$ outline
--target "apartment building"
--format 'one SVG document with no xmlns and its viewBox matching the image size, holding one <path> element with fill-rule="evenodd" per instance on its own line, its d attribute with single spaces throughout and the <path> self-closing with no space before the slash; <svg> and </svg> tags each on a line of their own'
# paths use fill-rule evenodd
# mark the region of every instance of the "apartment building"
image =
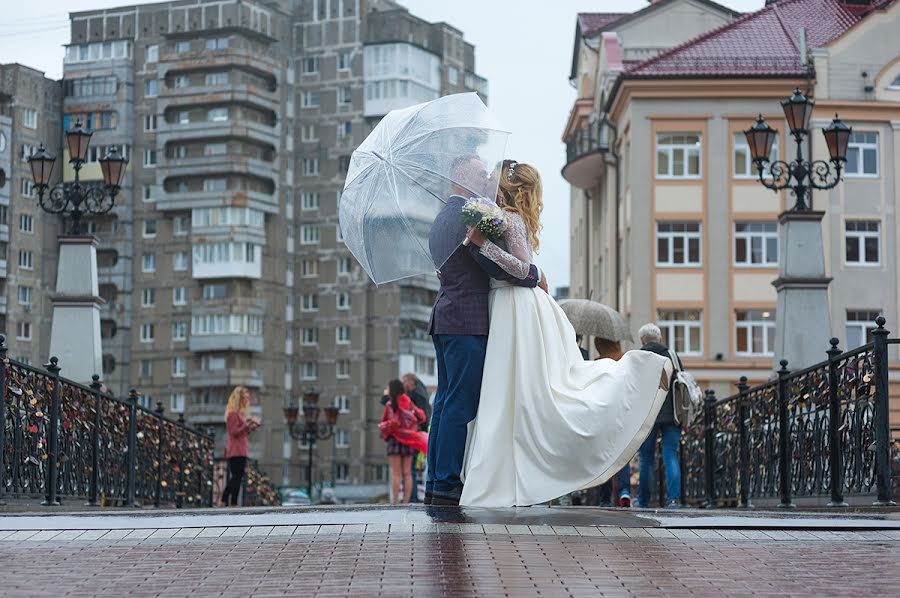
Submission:
<svg viewBox="0 0 900 598">
<path fill-rule="evenodd" d="M 771 283 L 778 275 L 778 214 L 793 205 L 793 199 L 766 189 L 759 183 L 742 133 L 761 113 L 780 133 L 771 155 L 790 160 L 796 151 L 779 104 L 798 86 L 816 100 L 810 136 L 813 159 L 828 159 L 820 131 L 837 112 L 853 130 L 843 182 L 830 192 L 814 192 L 813 208 L 826 211 L 823 229 L 829 285 L 832 333 L 846 350 L 867 342 L 874 317 L 883 312 L 895 330 L 899 321 L 897 265 L 897 147 L 900 116 L 900 42 L 896 37 L 900 7 L 893 1 L 780 0 L 701 34 L 686 32 L 684 41 L 652 57 L 631 59 L 628 18 L 609 17 L 586 36 L 593 49 L 576 49 L 572 76 L 580 92 L 564 133 L 568 152 L 563 175 L 572 185 L 572 295 L 583 296 L 592 289 L 595 297 L 627 313 L 633 328 L 654 320 L 702 383 L 729 394 L 738 376 L 747 374 L 754 384 L 768 379 L 773 370 L 776 293 Z M 708 5 L 694 0 L 659 1 L 645 14 L 658 28 L 668 28 L 664 8 Z M 581 23 L 603 17 L 582 15 Z"/>
<path fill-rule="evenodd" d="M 43 143 L 51 153 L 59 155 L 62 143 L 61 117 L 62 93 L 61 83 L 46 78 L 42 72 L 17 64 L 0 65 L 0 333 L 5 334 L 9 357 L 38 365 L 46 363 L 50 336 L 51 301 L 49 291 L 55 287 L 57 257 L 56 236 L 62 229 L 59 219 L 45 214 L 39 207 L 27 158 Z M 59 169 L 53 175 L 52 185 L 59 182 L 61 174 Z"/>
<path fill-rule="evenodd" d="M 138 386 L 147 405 L 161 401 L 168 411 L 185 412 L 188 423 L 214 427 L 222 441 L 224 404 L 234 385 L 248 385 L 256 398 L 252 409 L 264 422 L 251 444 L 251 454 L 273 478 L 287 484 L 305 483 L 306 446 L 292 441 L 283 423 L 282 406 L 312 389 L 320 394 L 320 403 L 341 407 L 335 438 L 317 444 L 315 481 L 370 485 L 379 492 L 387 476 L 383 442 L 376 431 L 382 408 L 377 402 L 388 379 L 415 370 L 428 385 L 436 383 L 434 352 L 426 336 L 428 315 L 438 282 L 428 277 L 375 288 L 342 243 L 337 207 L 351 153 L 387 111 L 469 89 L 486 96 L 486 82 L 474 72 L 474 50 L 460 31 L 444 23 L 427 23 L 392 1 L 336 0 L 184 0 L 73 13 L 63 79 L 65 124 L 79 119 L 93 130 L 92 151 L 81 177 L 99 180 L 97 160 L 114 144 L 131 159 L 122 192 L 123 202 L 109 215 L 92 220 L 91 229 L 100 237 L 99 261 L 105 382 L 119 394 Z"/>
</svg>

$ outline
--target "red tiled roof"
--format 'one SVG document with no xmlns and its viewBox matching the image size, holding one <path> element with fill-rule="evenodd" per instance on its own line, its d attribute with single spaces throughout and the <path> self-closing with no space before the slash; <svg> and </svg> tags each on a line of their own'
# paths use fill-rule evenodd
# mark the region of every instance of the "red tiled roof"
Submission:
<svg viewBox="0 0 900 598">
<path fill-rule="evenodd" d="M 579 25 L 581 30 L 582 36 L 586 37 L 590 36 L 622 18 L 630 13 L 579 13 L 577 16 Z"/>
<path fill-rule="evenodd" d="M 865 16 L 850 11 L 838 0 L 782 0 L 745 16 L 627 69 L 623 75 L 627 78 L 737 76 L 802 76 L 807 74 L 799 58 L 799 30 L 804 27 L 807 32 L 807 47 L 812 48 L 824 46 L 840 36 Z M 885 5 L 895 0 L 877 0 L 872 6 Z"/>
</svg>

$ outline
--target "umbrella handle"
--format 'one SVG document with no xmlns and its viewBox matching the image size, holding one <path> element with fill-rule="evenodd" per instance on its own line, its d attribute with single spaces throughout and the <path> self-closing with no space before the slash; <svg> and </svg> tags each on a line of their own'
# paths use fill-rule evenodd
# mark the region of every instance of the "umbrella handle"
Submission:
<svg viewBox="0 0 900 598">
<path fill-rule="evenodd" d="M 464 246 L 468 246 L 470 243 L 470 239 L 467 237 L 463 240 L 462 245 Z"/>
</svg>

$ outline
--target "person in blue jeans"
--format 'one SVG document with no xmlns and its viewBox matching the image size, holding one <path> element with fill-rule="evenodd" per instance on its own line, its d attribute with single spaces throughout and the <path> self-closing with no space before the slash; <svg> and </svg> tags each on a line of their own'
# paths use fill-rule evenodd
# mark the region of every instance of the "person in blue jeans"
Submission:
<svg viewBox="0 0 900 598">
<path fill-rule="evenodd" d="M 631 471 L 630 464 L 626 463 L 614 476 L 618 490 L 618 507 L 631 507 Z M 598 337 L 594 337 L 594 345 L 599 359 L 608 359 L 619 360 L 623 354 L 621 346 L 619 342 Z M 597 493 L 599 506 L 604 507 L 612 507 L 613 480 L 611 479 L 598 487 Z"/>
<path fill-rule="evenodd" d="M 656 438 L 661 435 L 662 454 L 664 467 L 667 493 L 664 508 L 680 508 L 681 484 L 681 475 L 678 452 L 681 434 L 681 430 L 674 418 L 673 391 L 670 384 L 670 389 L 653 428 L 641 447 L 639 453 L 640 464 L 638 501 L 641 507 L 648 508 L 654 487 L 653 471 L 656 457 Z M 669 348 L 662 343 L 662 333 L 657 325 L 650 323 L 640 327 L 639 338 L 642 345 L 641 350 L 650 351 L 669 358 Z"/>
</svg>

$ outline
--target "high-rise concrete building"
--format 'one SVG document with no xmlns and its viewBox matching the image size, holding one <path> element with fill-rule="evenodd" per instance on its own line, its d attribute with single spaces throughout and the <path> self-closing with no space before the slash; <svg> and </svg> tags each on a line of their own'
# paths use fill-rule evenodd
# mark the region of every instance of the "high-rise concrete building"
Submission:
<svg viewBox="0 0 900 598">
<path fill-rule="evenodd" d="M 81 174 L 84 179 L 100 179 L 97 161 L 114 144 L 131 159 L 119 205 L 109 215 L 92 220 L 91 229 L 100 237 L 99 261 L 105 382 L 120 395 L 136 385 L 148 403 L 162 401 L 167 410 L 184 411 L 189 423 L 216 426 L 222 440 L 224 403 L 234 385 L 247 385 L 259 400 L 253 408 L 264 422 L 251 443 L 251 454 L 273 478 L 290 484 L 305 483 L 306 448 L 291 441 L 283 423 L 282 406 L 311 389 L 342 409 L 335 437 L 316 446 L 316 481 L 372 485 L 371 492 L 380 492 L 386 477 L 383 441 L 377 436 L 381 392 L 389 379 L 413 370 L 428 384 L 436 383 L 434 352 L 427 335 L 427 320 L 438 282 L 428 277 L 375 288 L 341 241 L 337 207 L 351 153 L 387 111 L 469 89 L 486 96 L 486 81 L 474 72 L 474 49 L 453 26 L 425 22 L 390 0 L 181 0 L 170 2 L 73 13 L 63 79 L 65 124 L 79 119 L 94 131 L 91 155 Z"/>
<path fill-rule="evenodd" d="M 62 95 L 60 82 L 47 79 L 42 72 L 17 64 L 0 65 L 0 332 L 6 336 L 9 357 L 28 363 L 43 364 L 49 358 L 46 352 L 50 340 L 51 290 L 55 281 L 57 257 L 56 234 L 62 230 L 57 218 L 46 214 L 39 208 L 27 158 L 43 143 L 49 152 L 59 155 L 62 140 L 61 117 Z M 59 182 L 62 170 L 58 167 L 53 174 L 52 184 Z"/>
</svg>

